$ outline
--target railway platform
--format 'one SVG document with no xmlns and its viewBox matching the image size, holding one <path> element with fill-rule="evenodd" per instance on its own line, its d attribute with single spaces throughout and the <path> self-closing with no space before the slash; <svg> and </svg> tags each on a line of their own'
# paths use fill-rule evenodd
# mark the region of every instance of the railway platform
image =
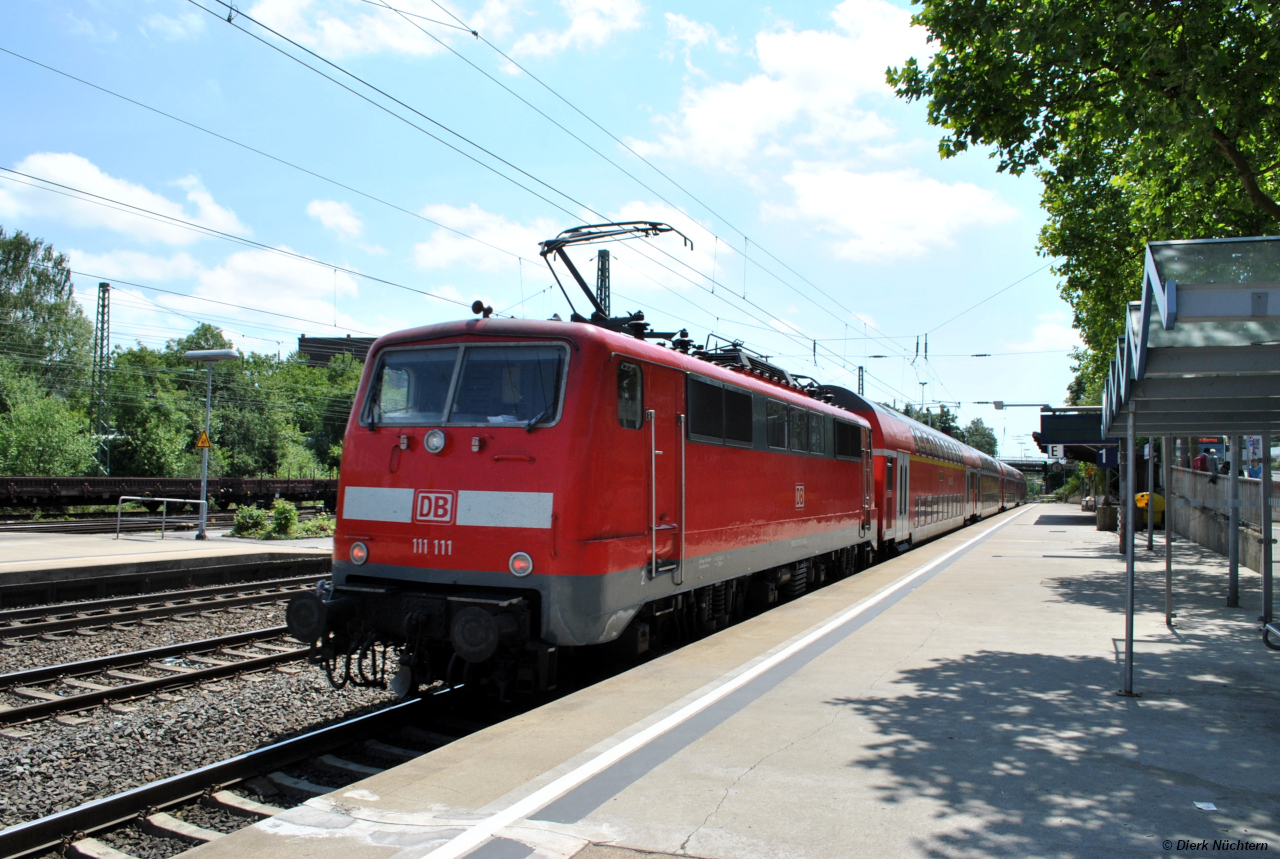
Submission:
<svg viewBox="0 0 1280 859">
<path fill-rule="evenodd" d="M 610 859 L 666 855 L 729 859 L 777 857 L 1166 856 L 1280 847 L 1276 773 L 1280 773 L 1280 654 L 1265 650 L 1254 630 L 1259 580 L 1242 569 L 1242 608 L 1225 608 L 1226 561 L 1184 541 L 1175 545 L 1175 628 L 1164 625 L 1163 546 L 1150 553 L 1139 543 L 1135 686 L 1141 697 L 1120 697 L 1123 638 L 1123 562 L 1110 535 L 1064 505 L 1031 505 L 962 530 L 641 666 L 195 849 L 194 859 L 263 856 L 417 859 L 559 857 Z"/>
<path fill-rule="evenodd" d="M 113 590 L 109 581 L 124 582 L 150 578 L 158 585 L 167 580 L 180 584 L 186 579 L 215 582 L 223 570 L 258 568 L 277 571 L 280 576 L 291 575 L 294 566 L 312 567 L 332 555 L 332 538 L 274 541 L 230 539 L 211 531 L 209 540 L 195 541 L 193 532 L 168 533 L 162 541 L 158 533 L 124 533 L 117 539 L 111 534 L 26 533 L 14 532 L 0 533 L 0 606 L 16 594 L 25 597 L 45 591 L 48 600 L 64 599 L 87 579 L 100 584 L 106 594 Z"/>
</svg>

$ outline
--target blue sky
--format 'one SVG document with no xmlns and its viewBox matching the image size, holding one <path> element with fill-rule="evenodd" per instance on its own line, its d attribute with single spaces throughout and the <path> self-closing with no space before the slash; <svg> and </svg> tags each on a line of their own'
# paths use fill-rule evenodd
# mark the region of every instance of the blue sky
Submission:
<svg viewBox="0 0 1280 859">
<path fill-rule="evenodd" d="M 0 47 L 233 140 L 225 141 L 4 52 L 0 53 L 8 103 L 0 143 L 0 172 L 0 224 L 45 238 L 69 255 L 86 305 L 99 279 L 113 281 L 113 342 L 158 345 L 204 320 L 221 326 L 241 349 L 291 352 L 299 335 L 374 334 L 466 315 L 474 297 L 510 314 L 542 318 L 569 310 L 537 254 L 536 242 L 576 224 L 607 219 L 667 220 L 694 239 L 692 252 L 673 237 L 613 247 L 614 311 L 642 309 L 659 330 L 686 326 L 699 343 L 711 332 L 740 340 L 797 372 L 853 388 L 858 364 L 868 367 L 867 394 L 889 402 L 943 400 L 997 428 L 1002 453 L 1017 454 L 1039 422 L 1036 409 L 995 410 L 975 400 L 1060 403 L 1070 378 L 1068 349 L 1078 342 L 1046 260 L 1036 255 L 1039 183 L 999 174 L 983 151 L 941 161 L 923 107 L 892 97 L 883 69 L 930 50 L 904 4 L 873 0 L 769 6 L 612 0 L 237 0 L 231 24 L 218 0 L 170 0 L 51 2 L 8 6 Z M 85 192 L 202 226 L 204 231 L 84 199 Z M 270 47 L 306 59 L 370 100 L 362 99 Z M 916 354 L 916 338 L 928 332 L 929 361 Z M 973 312 L 951 317 L 1020 280 Z M 591 249 L 576 258 L 592 277 Z M 322 57 L 309 56 L 260 24 Z M 384 91 L 368 90 L 345 70 Z"/>
</svg>

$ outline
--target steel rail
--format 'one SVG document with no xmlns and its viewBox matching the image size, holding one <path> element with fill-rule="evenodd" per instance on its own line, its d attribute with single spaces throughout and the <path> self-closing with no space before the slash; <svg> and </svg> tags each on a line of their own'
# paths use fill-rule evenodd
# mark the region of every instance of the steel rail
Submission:
<svg viewBox="0 0 1280 859">
<path fill-rule="evenodd" d="M 76 834 L 90 834 L 131 819 L 147 810 L 169 807 L 223 786 L 278 768 L 369 735 L 383 733 L 389 725 L 406 718 L 425 705 L 423 699 L 415 699 L 332 725 L 193 770 L 41 818 L 0 830 L 0 856 L 15 859 L 62 845 L 66 839 Z"/>
<path fill-rule="evenodd" d="M 97 617 L 84 618 L 84 614 L 128 608 L 156 606 L 162 603 L 169 604 L 205 600 L 204 605 L 215 606 L 224 605 L 222 598 L 224 594 L 246 594 L 250 591 L 284 590 L 309 586 L 326 577 L 326 573 L 260 581 L 251 581 L 183 590 L 138 594 L 77 602 L 57 603 L 0 610 L 0 635 L 6 631 L 5 625 L 33 618 L 58 618 L 71 615 L 82 615 L 81 620 L 93 620 Z M 183 607 L 195 609 L 200 605 Z M 119 619 L 112 615 L 112 621 Z M 261 594 L 265 599 L 269 594 Z"/>
<path fill-rule="evenodd" d="M 138 651 L 113 654 L 88 660 L 74 662 L 0 675 L 0 690 L 44 682 L 64 677 L 83 677 L 111 669 L 132 667 L 153 661 L 180 655 L 205 653 L 228 647 L 233 647 L 252 642 L 279 638 L 287 632 L 287 627 L 278 626 L 191 642 L 186 642 Z"/>
<path fill-rule="evenodd" d="M 7 639 L 16 639 L 51 633 L 108 626 L 120 623 L 196 613 L 202 611 L 277 601 L 291 595 L 290 591 L 277 593 L 257 594 L 223 598 L 213 602 L 204 602 L 181 605 L 169 605 L 135 609 L 85 617 L 73 617 L 0 627 L 0 635 Z"/>
<path fill-rule="evenodd" d="M 51 700 L 41 700 L 31 704 L 0 710 L 0 724 L 7 725 L 21 723 L 57 714 L 86 709 L 116 700 L 132 699 L 170 689 L 188 687 L 204 682 L 261 670 L 286 662 L 300 660 L 307 656 L 308 648 L 304 647 L 220 665 L 211 665 L 198 669 L 188 669 L 168 675 L 108 688 L 92 690 Z M 188 645 L 185 653 L 195 653 Z M 220 642 L 219 647 L 232 646 Z"/>
</svg>

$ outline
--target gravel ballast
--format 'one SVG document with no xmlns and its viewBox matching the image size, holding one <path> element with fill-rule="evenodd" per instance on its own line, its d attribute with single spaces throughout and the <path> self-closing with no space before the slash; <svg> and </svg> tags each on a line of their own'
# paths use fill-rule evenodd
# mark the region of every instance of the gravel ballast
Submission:
<svg viewBox="0 0 1280 859">
<path fill-rule="evenodd" d="M 94 630 L 92 635 L 82 635 L 72 632 L 57 640 L 38 638 L 24 639 L 12 645 L 0 646 L 0 674 L 10 673 L 95 658 L 109 654 L 129 652 L 206 639 L 259 629 L 285 625 L 285 606 L 282 602 L 209 613 L 209 616 L 193 615 L 178 621 L 160 618 L 154 625 L 139 624 L 123 629 L 107 627 Z"/>
<path fill-rule="evenodd" d="M 183 690 L 181 701 L 167 702 L 151 697 L 134 703 L 138 711 L 125 714 L 102 707 L 80 714 L 89 720 L 71 727 L 50 719 L 21 728 L 32 735 L 23 739 L 0 738 L 0 823 L 3 827 L 44 816 L 235 755 L 396 701 L 389 691 L 361 689 L 332 690 L 320 669 L 307 665 L 296 675 L 270 671 L 255 675 L 266 679 L 254 682 L 239 679 L 219 681 L 226 691 Z"/>
</svg>

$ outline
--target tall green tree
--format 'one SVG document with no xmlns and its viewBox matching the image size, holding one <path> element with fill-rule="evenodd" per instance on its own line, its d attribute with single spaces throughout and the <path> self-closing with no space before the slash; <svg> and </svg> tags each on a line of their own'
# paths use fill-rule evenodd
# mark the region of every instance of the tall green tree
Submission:
<svg viewBox="0 0 1280 859">
<path fill-rule="evenodd" d="M 965 443 L 974 448 L 994 457 L 999 449 L 996 434 L 979 418 L 974 418 L 964 429 Z"/>
<path fill-rule="evenodd" d="M 10 234 L 0 225 L 0 354 L 17 361 L 48 390 L 82 398 L 89 374 L 89 355 L 92 345 L 93 327 L 76 301 L 66 258 L 41 239 L 34 239 L 20 231 Z"/>
<path fill-rule="evenodd" d="M 888 79 L 907 100 L 927 99 L 929 122 L 946 129 L 938 150 L 947 158 L 975 145 L 991 146 L 998 170 L 1019 174 L 1030 169 L 1043 180 L 1047 224 L 1040 237 L 1041 252 L 1064 260 L 1055 269 L 1086 346 L 1076 357 L 1077 376 L 1068 397 L 1079 402 L 1094 400 L 1121 326 L 1124 304 L 1137 297 L 1143 245 L 1149 240 L 1252 235 L 1275 232 L 1280 225 L 1280 13 L 1275 3 L 1258 0 L 1144 0 L 919 0 L 922 9 L 912 20 L 926 28 L 937 50 L 926 67 L 913 58 L 888 73 Z"/>
</svg>

